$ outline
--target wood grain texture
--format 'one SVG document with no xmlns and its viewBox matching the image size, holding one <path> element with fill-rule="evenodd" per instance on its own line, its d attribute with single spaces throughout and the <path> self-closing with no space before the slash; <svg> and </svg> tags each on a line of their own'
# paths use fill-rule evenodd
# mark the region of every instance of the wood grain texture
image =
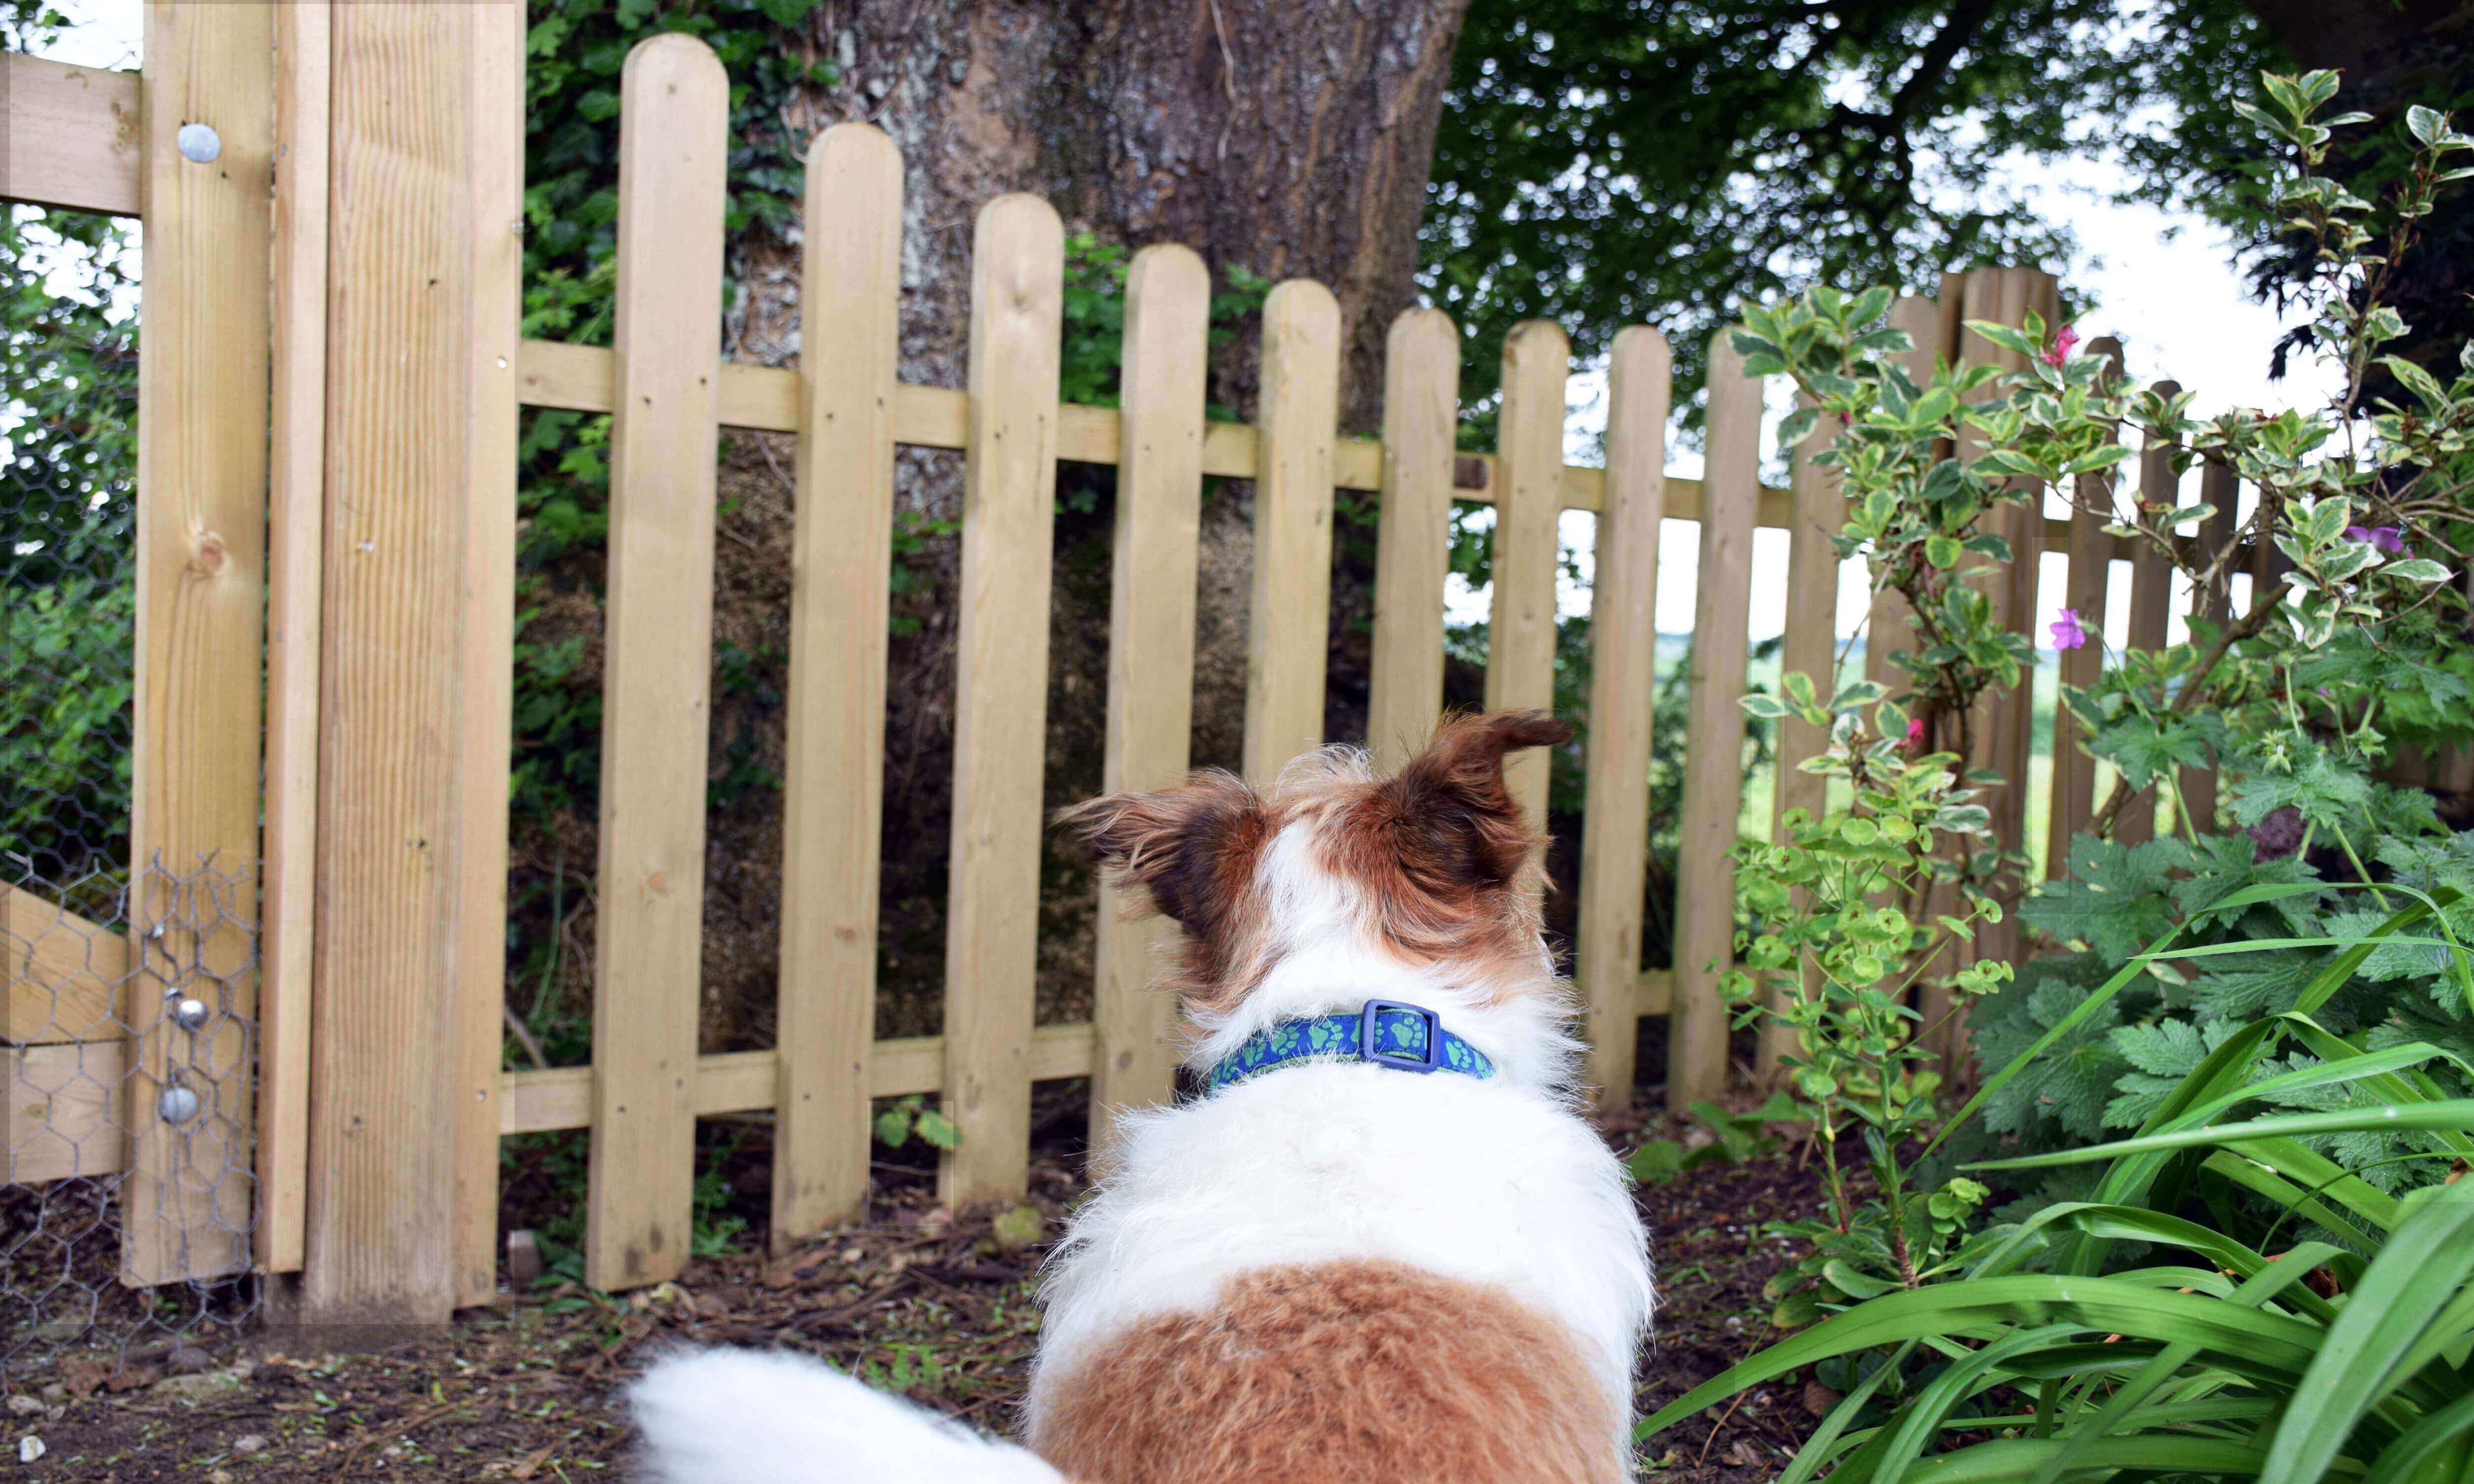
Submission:
<svg viewBox="0 0 2474 1484">
<path fill-rule="evenodd" d="M 497 1082 L 504 1041 L 506 887 L 508 873 L 520 404 L 514 380 L 521 314 L 525 21 L 523 8 L 511 0 L 492 0 L 473 9 L 473 41 L 462 60 L 470 108 L 467 187 L 471 193 L 469 343 L 462 364 L 468 398 L 463 440 L 471 465 L 465 488 L 466 536 L 461 580 L 463 612 L 458 743 L 456 1009 L 453 1044 L 453 1244 L 457 1306 L 485 1305 L 497 1293 L 498 1188 Z"/>
<path fill-rule="evenodd" d="M 1460 343 L 1455 323 L 1441 310 L 1412 307 L 1395 319 L 1387 338 L 1382 447 L 1384 458 L 1378 514 L 1372 649 L 1367 743 L 1378 766 L 1389 770 L 1405 763 L 1432 733 L 1443 705 L 1444 597 L 1454 484 Z"/>
<path fill-rule="evenodd" d="M 1723 330 L 1710 343 L 1705 477 L 1710 507 L 1701 524 L 1681 836 L 1667 1092 L 1671 1108 L 1720 1093 L 1728 1082 L 1726 1010 L 1715 989 L 1717 974 L 1733 959 L 1734 878 L 1729 853 L 1735 844 L 1740 804 L 1744 719 L 1738 703 L 1745 684 L 1752 546 L 1758 467 L 1762 384 L 1743 374 L 1741 358 Z"/>
<path fill-rule="evenodd" d="M 778 1029 L 781 1084 L 777 1093 L 771 1229 L 777 1253 L 849 1214 L 865 1200 L 870 1137 L 866 1066 L 874 1031 L 894 462 L 891 416 L 899 349 L 902 172 L 898 148 L 875 127 L 850 122 L 822 132 L 809 150 L 802 299 L 804 384 L 809 399 L 796 463 Z"/>
<path fill-rule="evenodd" d="M 1636 324 L 1618 332 L 1612 346 L 1608 389 L 1606 503 L 1597 519 L 1590 607 L 1590 681 L 1575 976 L 1585 1008 L 1589 1082 L 1603 1113 L 1628 1106 L 1635 1075 L 1648 838 L 1648 772 L 1652 739 L 1659 536 L 1663 505 L 1665 433 L 1671 398 L 1671 351 L 1659 330 Z"/>
<path fill-rule="evenodd" d="M 2154 651 L 2165 649 L 2170 629 L 2174 569 L 2168 552 L 2144 539 L 2131 544 L 2129 553 L 2131 588 L 2127 641 L 2130 647 Z M 2173 467 L 2179 440 L 2152 438 L 2142 446 L 2138 462 L 2137 500 L 2141 505 L 2170 510 L 2177 507 L 2180 479 Z M 2153 838 L 2157 810 L 2156 791 L 2152 786 L 2134 797 L 2118 817 L 2112 834 L 2117 842 L 2127 845 L 2143 844 Z M 2170 400 L 2182 390 L 2172 380 L 2159 380 L 2151 390 Z"/>
<path fill-rule="evenodd" d="M 1826 417 L 1804 443 L 1790 452 L 1794 521 L 1788 532 L 1788 569 L 1781 671 L 1807 675 L 1825 703 L 1836 690 L 1836 615 L 1839 561 L 1831 539 L 1845 522 L 1836 470 L 1814 462 L 1836 442 L 1837 419 Z M 1828 778 L 1802 769 L 1801 763 L 1828 750 L 1828 731 L 1791 715 L 1779 721 L 1770 830 L 1774 843 L 1788 841 L 1788 812 L 1801 809 L 1810 819 L 1821 818 L 1828 804 Z M 1758 1031 L 1755 1076 L 1765 1086 L 1776 1080 L 1781 1057 L 1795 1050 L 1792 1032 L 1781 1021 L 1765 1019 Z M 1817 972 L 1808 966 L 1805 969 L 1805 993 L 1818 992 Z"/>
<path fill-rule="evenodd" d="M 2075 482 L 2070 528 L 2064 607 L 2077 615 L 2090 634 L 2086 645 L 2059 653 L 2059 682 L 2063 686 L 2091 687 L 2100 676 L 2104 652 L 2102 635 L 2114 542 L 2102 528 L 2119 516 L 2113 492 L 2119 470 L 2079 476 Z M 2096 807 L 2096 759 L 2083 747 L 2084 730 L 2057 694 L 2051 749 L 2053 761 L 2049 801 L 2046 876 L 2056 879 L 2066 874 L 2070 840 L 2089 826 Z M 2090 343 L 2088 353 L 2105 358 L 2113 377 L 2121 376 L 2122 349 L 2118 341 L 2105 336 Z"/>
<path fill-rule="evenodd" d="M 1333 466 L 1339 370 L 1339 308 L 1329 290 L 1312 280 L 1291 279 L 1274 287 L 1264 306 L 1259 424 L 1243 774 L 1257 784 L 1272 781 L 1289 761 L 1323 741 L 1334 484 Z"/>
<path fill-rule="evenodd" d="M 1911 610 L 1903 594 L 1883 586 L 1868 561 L 1866 577 L 1873 586 L 1866 623 L 1864 677 L 1885 686 L 1894 697 L 1907 690 L 1906 673 L 1891 663 L 1892 655 L 1915 649 L 1914 632 L 1907 620 Z M 1919 390 L 1930 387 L 1940 354 L 1939 309 L 1932 299 L 1908 295 L 1894 301 L 1887 323 L 1909 334 L 1911 348 L 1896 358 Z"/>
<path fill-rule="evenodd" d="M 145 174 L 141 124 L 141 84 L 139 74 L 73 65 L 12 53 L 0 56 L 0 105 L 5 105 L 5 168 L 0 168 L 0 199 L 67 209 L 132 217 L 141 214 Z"/>
<path fill-rule="evenodd" d="M 1557 625 L 1556 588 L 1563 443 L 1570 344 L 1562 329 L 1550 322 L 1535 319 L 1516 325 L 1503 343 L 1501 429 L 1492 551 L 1492 593 L 1484 695 L 1487 708 L 1552 709 Z M 1507 758 L 1505 772 L 1513 796 L 1530 820 L 1544 825 L 1550 758 L 1544 749 L 1526 749 Z"/>
<path fill-rule="evenodd" d="M 1154 245 L 1138 251 L 1128 268 L 1123 349 L 1123 418 L 1111 562 L 1112 588 L 1103 788 L 1107 793 L 1157 790 L 1177 782 L 1188 772 L 1195 660 L 1202 437 L 1206 390 L 1210 279 L 1201 256 L 1179 245 Z M 1174 995 L 1151 988 L 1158 954 L 1176 931 L 1164 918 L 1131 919 L 1140 891 L 1108 894 L 1097 912 L 1091 1128 L 1098 1143 L 1113 1139 L 1114 1110 L 1166 1104 L 1174 1094 L 1177 1016 Z"/>
<path fill-rule="evenodd" d="M 256 1143 L 259 1215 L 255 1239 L 255 1262 L 267 1272 L 296 1271 L 302 1264 L 307 1173 L 310 1003 L 312 992 L 324 511 L 328 87 L 331 37 L 326 0 L 298 0 L 276 11 L 276 96 L 272 265 L 272 344 L 262 929 Z"/>
<path fill-rule="evenodd" d="M 1031 1079 L 1028 1057 L 1033 1027 L 1061 313 L 1062 228 L 1055 210 L 1036 197 L 1003 196 L 982 208 L 975 231 L 969 355 L 970 422 L 965 463 L 958 614 L 953 825 L 945 971 L 945 1107 L 962 1140 L 941 1162 L 939 1195 L 950 1203 L 1020 1195 L 1026 1187 Z"/>
<path fill-rule="evenodd" d="M 511 665 L 498 614 L 475 613 L 474 565 L 491 545 L 512 565 L 512 363 L 513 323 L 503 249 L 518 206 L 503 154 L 494 175 L 481 140 L 505 129 L 515 7 L 330 7 L 322 675 L 306 1199 L 301 1288 L 303 1322 L 325 1325 L 440 1323 L 472 1292 L 472 1112 L 494 1112 L 495 1088 L 473 1086 L 472 1025 L 499 1017 L 495 966 L 502 958 L 506 722 L 476 711 Z M 493 986 L 474 1007 L 473 983 Z"/>
<path fill-rule="evenodd" d="M 0 1046 L 0 1185 L 22 1186 L 73 1178 L 97 1178 L 121 1173 L 127 1166 L 128 1143 L 120 1095 L 128 1049 L 124 1041 L 25 1046 Z"/>
<path fill-rule="evenodd" d="M 273 5 L 150 5 L 145 12 L 145 351 L 139 369 L 136 663 L 131 834 L 131 941 L 162 929 L 124 1004 L 133 1035 L 130 1107 L 148 1113 L 136 1120 L 123 1201 L 122 1281 L 136 1285 L 240 1272 L 252 1264 L 254 1084 L 248 1021 L 255 1017 L 268 425 L 269 214 L 273 147 Z M 209 123 L 223 139 L 219 157 L 203 165 L 182 157 L 174 139 L 182 122 Z M 152 1114 L 163 1089 L 177 1083 L 199 1094 L 201 1112 L 178 1125 Z M 182 994 L 201 998 L 216 1015 L 202 1031 L 182 1029 L 165 1012 Z"/>
<path fill-rule="evenodd" d="M 692 1076 L 697 1044 L 705 842 L 728 78 L 709 47 L 679 33 L 643 40 L 631 51 L 622 75 L 615 346 L 619 372 L 611 436 L 609 552 L 593 1060 L 596 1074 L 585 1263 L 588 1283 L 607 1291 L 674 1279 L 688 1257 L 693 1163 Z"/>
<path fill-rule="evenodd" d="M 2241 483 L 2232 467 L 2211 461 L 2201 465 L 2198 499 L 2215 512 L 2197 526 L 2198 549 L 2210 560 L 2233 541 L 2241 523 L 2237 512 Z M 2207 834 L 2218 830 L 2219 781 L 2216 767 L 2176 769 L 2175 784 L 2178 802 L 2190 822 L 2189 828 Z M 2194 593 L 2193 616 L 2219 628 L 2230 622 L 2233 615 L 2231 585 L 2240 565 L 2239 554 L 2229 556 Z M 2195 626 L 2193 636 L 2199 643 Z"/>
<path fill-rule="evenodd" d="M 18 1045 L 73 1042 L 120 1042 L 126 1034 L 118 1017 L 122 989 L 131 971 L 126 939 L 119 930 L 90 922 L 43 897 L 10 884 L 0 884 L 0 977 L 6 981 L 5 999 L 0 999 L 0 1041 Z"/>
</svg>

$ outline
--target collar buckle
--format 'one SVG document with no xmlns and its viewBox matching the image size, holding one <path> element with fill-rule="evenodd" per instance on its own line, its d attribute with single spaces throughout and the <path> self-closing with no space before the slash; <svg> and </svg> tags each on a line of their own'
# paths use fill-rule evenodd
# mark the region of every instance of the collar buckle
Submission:
<svg viewBox="0 0 2474 1484">
<path fill-rule="evenodd" d="M 1358 1059 L 1367 1064 L 1415 1073 L 1432 1073 L 1444 1065 L 1443 1038 L 1438 1015 L 1431 1009 L 1411 1003 L 1378 998 L 1366 1001 L 1360 1014 Z M 1379 1029 L 1380 1017 L 1384 1011 L 1416 1017 L 1423 1023 L 1424 1042 L 1423 1054 L 1383 1049 Z"/>
</svg>

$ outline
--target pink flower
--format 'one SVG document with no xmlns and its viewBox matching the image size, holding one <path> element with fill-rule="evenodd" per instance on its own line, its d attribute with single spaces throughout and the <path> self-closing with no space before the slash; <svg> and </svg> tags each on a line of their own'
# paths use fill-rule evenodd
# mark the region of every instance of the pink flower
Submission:
<svg viewBox="0 0 2474 1484">
<path fill-rule="evenodd" d="M 2059 651 L 2076 650 L 2088 643 L 2088 634 L 2082 627 L 2079 615 L 2074 610 L 2064 609 L 2049 627 L 2055 649 Z"/>
<path fill-rule="evenodd" d="M 1910 719 L 1906 731 L 1904 745 L 1906 749 L 1912 753 L 1920 749 L 1925 741 L 1925 721 L 1921 717 Z"/>
<path fill-rule="evenodd" d="M 2055 329 L 2050 347 L 2039 355 L 2039 359 L 2050 366 L 2060 367 L 2067 361 L 2079 341 L 2079 337 L 2074 326 L 2066 324 Z"/>
<path fill-rule="evenodd" d="M 2348 527 L 2344 534 L 2350 539 L 2372 544 L 2376 548 L 2390 555 L 2402 554 L 2405 550 L 2401 528 L 2396 526 L 2366 527 L 2358 525 Z"/>
</svg>

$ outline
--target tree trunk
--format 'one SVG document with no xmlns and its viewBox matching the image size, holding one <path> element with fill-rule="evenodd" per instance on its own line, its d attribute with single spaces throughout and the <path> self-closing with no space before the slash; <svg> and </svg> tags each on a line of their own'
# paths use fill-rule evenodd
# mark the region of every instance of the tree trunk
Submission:
<svg viewBox="0 0 2474 1484">
<path fill-rule="evenodd" d="M 1197 248 L 1225 285 L 1227 269 L 1321 279 L 1337 293 L 1344 322 L 1343 421 L 1363 429 L 1378 419 L 1383 339 L 1392 317 L 1413 302 L 1418 227 L 1451 55 L 1467 0 L 1362 0 L 1350 5 L 1295 6 L 1283 0 L 830 0 L 813 15 L 810 60 L 836 65 L 836 85 L 808 92 L 783 121 L 794 140 L 849 118 L 872 121 L 896 138 L 908 162 L 901 374 L 910 382 L 964 385 L 972 218 L 983 203 L 1006 191 L 1032 191 L 1055 203 L 1071 232 L 1131 248 L 1170 240 Z M 894 638 L 887 738 L 883 1035 L 934 1029 L 950 803 L 957 539 L 936 533 L 902 563 L 921 584 L 896 603 L 910 630 Z M 1048 746 L 1051 804 L 1095 793 L 1100 782 L 1105 668 L 1109 483 L 1090 471 L 1070 470 L 1058 520 Z M 1251 491 L 1224 484 L 1204 506 L 1195 760 L 1234 766 L 1242 731 Z M 780 363 L 798 353 L 797 245 L 752 231 L 736 248 L 733 272 L 746 291 L 728 326 L 733 357 Z M 1088 1003 L 1091 887 L 1074 861 L 1054 855 L 1042 938 L 1041 1019 L 1077 1017 Z M 913 450 L 904 453 L 896 502 L 908 520 L 950 521 L 959 513 L 959 455 Z M 1363 625 L 1335 624 L 1334 736 L 1363 727 Z M 1249 323 L 1215 355 L 1213 400 L 1251 415 L 1257 343 Z M 1335 592 L 1343 608 L 1367 604 L 1345 556 Z"/>
</svg>

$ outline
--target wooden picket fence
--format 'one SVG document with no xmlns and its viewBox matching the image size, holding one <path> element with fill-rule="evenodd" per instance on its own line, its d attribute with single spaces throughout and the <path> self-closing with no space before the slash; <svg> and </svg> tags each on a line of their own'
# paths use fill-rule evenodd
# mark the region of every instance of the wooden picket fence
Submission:
<svg viewBox="0 0 2474 1484">
<path fill-rule="evenodd" d="M 1728 1039 L 1710 967 L 1730 953 L 1754 530 L 1789 531 L 1785 666 L 1825 674 L 1835 657 L 1837 494 L 1806 458 L 1783 491 L 1758 483 L 1762 395 L 1722 335 L 1712 346 L 1704 478 L 1666 475 L 1670 349 L 1655 327 L 1626 328 L 1611 346 L 1604 468 L 1564 463 L 1569 344 L 1553 323 L 1523 323 L 1505 341 L 1497 453 L 1457 453 L 1459 331 L 1440 311 L 1411 309 L 1390 330 L 1380 440 L 1337 436 L 1340 311 L 1322 284 L 1282 282 L 1263 306 L 1261 404 L 1250 425 L 1205 419 L 1208 275 L 1185 246 L 1147 247 L 1128 268 L 1121 408 L 1058 403 L 1062 228 L 1046 202 L 1017 194 L 987 203 L 975 224 L 967 388 L 909 385 L 897 376 L 904 162 L 882 131 L 849 123 L 821 133 L 807 156 L 803 371 L 724 362 L 720 349 L 728 79 L 709 49 L 681 35 L 640 44 L 622 79 L 615 346 L 520 341 L 521 7 L 153 6 L 144 80 L 9 58 L 12 122 L 39 101 L 48 154 L 10 180 L 20 199 L 147 217 L 143 695 L 222 694 L 216 709 L 140 701 L 141 851 L 263 856 L 264 916 L 217 929 L 264 935 L 241 1013 L 257 1021 L 255 1251 L 205 1266 L 132 1261 L 129 1281 L 298 1269 L 311 1315 L 424 1319 L 494 1291 L 498 1139 L 549 1130 L 591 1130 L 587 1281 L 614 1290 L 674 1277 L 687 1257 L 697 1117 L 771 1111 L 775 1242 L 789 1243 L 852 1213 L 866 1190 L 872 1099 L 937 1092 L 961 1134 L 939 1185 L 956 1202 L 1024 1189 L 1034 1081 L 1087 1076 L 1096 1117 L 1171 1094 L 1171 1004 L 1142 990 L 1158 927 L 1102 911 L 1091 1022 L 1033 1023 L 1052 511 L 1059 459 L 1117 467 L 1105 786 L 1155 788 L 1185 772 L 1192 704 L 1199 506 L 1205 475 L 1253 480 L 1255 529 L 1243 770 L 1265 780 L 1322 737 L 1334 490 L 1380 491 L 1370 746 L 1395 762 L 1432 728 L 1442 703 L 1447 529 L 1455 500 L 1495 508 L 1488 705 L 1541 707 L 1552 700 L 1559 514 L 1596 514 L 1585 827 L 1574 962 L 1596 1087 L 1627 1098 L 1638 1018 L 1671 1015 L 1666 1093 L 1677 1105 L 1724 1088 Z M 593 1065 L 519 1072 L 500 1068 L 516 438 L 520 404 L 613 416 Z M 697 1055 L 716 439 L 725 426 L 798 437 L 778 1046 Z M 873 1039 L 893 469 L 903 445 L 964 453 L 953 840 L 943 1036 Z M 1640 971 L 1659 529 L 1695 520 L 1700 548 L 1674 972 Z M 2099 614 L 2120 545 L 2094 519 L 2019 511 L 1996 600 L 2013 629 L 2032 623 L 2039 552 L 2068 552 L 2070 606 Z M 1917 360 L 1998 355 L 1959 323 L 2052 308 L 2050 275 L 1987 269 L 1897 304 Z M 1980 761 L 2018 780 L 1995 802 L 2002 837 L 2024 839 L 2029 709 L 2025 688 L 1992 705 Z M 2055 854 L 2092 809 L 2094 772 L 2060 720 L 2050 805 Z M 2130 558 L 2133 640 L 2160 642 L 2173 594 L 2161 562 Z M 1777 809 L 1817 804 L 1819 780 L 1794 767 L 1821 739 L 1794 724 L 1782 735 Z M 161 1132 L 81 1154 L 85 1175 L 178 1157 Z M 210 180 L 174 147 L 180 120 L 219 126 L 228 168 Z M 154 1106 L 142 1070 L 175 1033 L 150 1017 L 130 1038 L 133 1109 Z M 264 523 L 271 550 L 224 537 L 203 571 L 200 535 Z M 1518 764 L 1518 796 L 1543 806 L 1545 760 Z M 2172 475 L 2151 449 L 2141 488 L 2155 497 Z M 275 644 L 259 689 L 259 601 Z M 48 992 L 12 962 L 10 995 Z"/>
</svg>

